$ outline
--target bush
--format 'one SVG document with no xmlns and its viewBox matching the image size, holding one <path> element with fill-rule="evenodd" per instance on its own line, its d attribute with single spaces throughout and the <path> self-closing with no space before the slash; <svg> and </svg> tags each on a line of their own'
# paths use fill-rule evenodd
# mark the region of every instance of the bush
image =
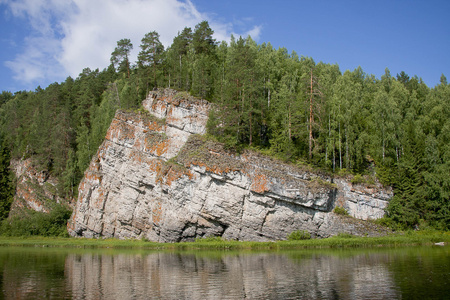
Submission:
<svg viewBox="0 0 450 300">
<path fill-rule="evenodd" d="M 311 236 L 309 232 L 304 230 L 298 230 L 291 233 L 287 236 L 287 239 L 291 241 L 294 240 L 306 240 L 311 238 Z"/>
<path fill-rule="evenodd" d="M 67 222 L 71 215 L 71 211 L 66 208 L 61 206 L 57 206 L 49 213 L 36 212 L 30 210 L 25 213 L 24 216 L 18 216 L 3 220 L 0 227 L 0 234 L 8 236 L 53 236 L 66 237 L 68 236 L 67 229 Z"/>
<path fill-rule="evenodd" d="M 349 215 L 348 211 L 343 207 L 336 206 L 338 207 L 335 207 L 333 211 L 335 214 L 347 216 Z"/>
<path fill-rule="evenodd" d="M 359 174 L 355 175 L 351 180 L 351 182 L 353 185 L 358 184 L 366 182 L 365 181 L 363 176 Z"/>
</svg>

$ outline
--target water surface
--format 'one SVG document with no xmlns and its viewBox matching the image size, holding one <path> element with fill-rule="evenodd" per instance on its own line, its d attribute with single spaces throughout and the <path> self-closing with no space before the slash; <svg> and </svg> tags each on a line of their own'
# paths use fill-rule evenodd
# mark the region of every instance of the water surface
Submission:
<svg viewBox="0 0 450 300">
<path fill-rule="evenodd" d="M 439 299 L 446 299 L 450 293 L 450 247 L 426 247 L 326 250 L 306 250 L 271 252 L 205 252 L 159 252 L 128 250 L 93 250 L 13 247 L 0 247 L 0 278 L 2 298 L 9 299 L 214 299 Z"/>
</svg>

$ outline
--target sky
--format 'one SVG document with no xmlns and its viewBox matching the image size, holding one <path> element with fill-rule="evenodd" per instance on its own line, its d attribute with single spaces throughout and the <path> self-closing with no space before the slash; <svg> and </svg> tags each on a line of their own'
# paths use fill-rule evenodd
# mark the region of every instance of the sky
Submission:
<svg viewBox="0 0 450 300">
<path fill-rule="evenodd" d="M 0 0 L 0 91 L 34 90 L 39 86 L 43 88 L 54 82 L 64 82 L 68 76 L 76 78 L 85 67 L 103 70 L 109 65 L 111 54 L 120 39 L 129 38 L 134 46 L 130 59 L 136 62 L 140 42 L 146 33 L 155 30 L 159 33 L 161 42 L 167 47 L 184 27 L 193 27 L 204 19 L 208 21 L 217 41 L 229 41 L 231 34 L 237 37 L 250 35 L 258 44 L 271 43 L 274 48 L 284 47 L 290 52 L 294 51 L 299 55 L 313 58 L 316 63 L 321 62 L 339 65 L 341 72 L 361 67 L 365 73 L 381 78 L 387 67 L 393 76 L 403 71 L 411 77 L 417 75 L 430 87 L 438 85 L 442 73 L 450 79 L 450 0 L 379 0 L 375 1 L 357 0 L 282 0 L 274 1 L 252 0 L 25 0 Z"/>
</svg>

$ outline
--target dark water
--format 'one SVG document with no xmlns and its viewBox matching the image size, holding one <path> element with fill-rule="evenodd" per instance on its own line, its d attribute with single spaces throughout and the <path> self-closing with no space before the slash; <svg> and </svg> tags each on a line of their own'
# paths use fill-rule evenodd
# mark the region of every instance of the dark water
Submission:
<svg viewBox="0 0 450 300">
<path fill-rule="evenodd" d="M 428 247 L 390 248 L 363 250 L 303 250 L 284 252 L 162 252 L 111 250 L 90 250 L 0 247 L 0 272 L 1 298 L 8 299 L 450 299 L 450 247 Z"/>
</svg>

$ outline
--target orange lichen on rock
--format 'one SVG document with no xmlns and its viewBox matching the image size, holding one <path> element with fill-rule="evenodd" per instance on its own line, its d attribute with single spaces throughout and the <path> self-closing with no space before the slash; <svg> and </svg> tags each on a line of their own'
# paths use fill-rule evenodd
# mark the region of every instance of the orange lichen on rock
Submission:
<svg viewBox="0 0 450 300">
<path fill-rule="evenodd" d="M 146 133 L 149 131 L 147 130 L 154 131 L 163 131 L 164 129 L 164 128 L 158 121 L 154 121 L 148 120 L 148 121 L 144 123 L 145 128 L 148 128 L 143 132 Z"/>
<path fill-rule="evenodd" d="M 168 147 L 168 143 L 167 141 L 163 141 L 160 143 L 155 144 L 152 150 L 153 153 L 156 153 L 157 156 L 161 156 L 163 154 L 167 152 Z"/>
<path fill-rule="evenodd" d="M 193 174 L 187 169 L 181 167 L 175 167 L 171 166 L 165 175 L 165 183 L 170 186 L 171 186 L 173 182 L 183 177 L 183 176 L 187 176 L 191 181 L 193 178 Z"/>
<path fill-rule="evenodd" d="M 149 160 L 147 164 L 148 166 L 148 171 L 153 174 L 155 174 L 156 178 L 159 178 L 161 175 L 163 162 L 161 160 L 157 159 L 152 159 L 154 160 Z"/>
<path fill-rule="evenodd" d="M 129 157 L 130 161 L 141 164 L 142 163 L 146 163 L 146 156 L 144 155 L 139 151 L 131 151 L 128 157 Z"/>
<path fill-rule="evenodd" d="M 257 193 L 262 194 L 267 191 L 269 191 L 268 182 L 269 184 L 268 178 L 263 174 L 256 174 L 253 178 L 251 188 L 252 191 Z"/>
<path fill-rule="evenodd" d="M 160 156 L 165 153 L 166 153 L 169 146 L 168 143 L 167 139 L 168 138 L 163 135 L 156 132 L 151 132 L 153 133 L 149 133 L 145 134 L 143 151 L 146 152 L 151 153 L 155 155 Z"/>
<path fill-rule="evenodd" d="M 38 194 L 34 192 L 34 189 L 27 183 L 18 185 L 15 197 L 17 199 L 14 203 L 16 208 L 29 208 L 37 211 L 50 212 L 44 205 L 45 200 L 43 201 L 38 198 L 40 198 Z M 18 200 L 22 198 L 22 201 Z"/>
<path fill-rule="evenodd" d="M 118 138 L 118 133 L 119 135 L 118 128 L 120 125 L 121 121 L 117 119 L 113 119 L 108 130 L 106 134 L 106 139 L 108 140 L 112 140 Z"/>
<path fill-rule="evenodd" d="M 85 173 L 85 179 L 92 183 L 99 184 L 101 184 L 102 179 L 101 175 L 98 174 L 98 172 L 95 172 L 89 171 Z"/>
<path fill-rule="evenodd" d="M 108 191 L 104 188 L 101 186 L 100 186 L 97 191 L 96 197 L 92 199 L 92 207 L 99 209 L 103 209 L 108 193 Z"/>
<path fill-rule="evenodd" d="M 118 132 L 119 136 L 119 139 L 124 140 L 122 139 L 131 140 L 135 139 L 135 126 L 131 124 L 126 123 L 122 123 L 120 128 Z"/>
<path fill-rule="evenodd" d="M 158 107 L 160 111 L 165 111 L 167 108 L 166 104 L 165 106 L 164 98 L 160 98 L 160 100 L 158 101 L 153 101 L 152 106 L 151 104 L 151 109 L 156 112 Z"/>
<path fill-rule="evenodd" d="M 135 125 L 122 120 L 113 119 L 113 120 L 108 131 L 107 130 L 106 139 L 114 142 L 121 141 L 121 143 L 128 142 L 135 139 Z"/>
<path fill-rule="evenodd" d="M 71 231 L 75 230 L 75 222 L 77 218 L 77 210 L 74 210 L 67 224 L 68 231 L 69 230 L 73 230 Z"/>
<path fill-rule="evenodd" d="M 161 221 L 162 215 L 162 205 L 160 201 L 156 200 L 153 206 L 152 211 L 152 220 L 155 225 L 159 225 Z"/>
</svg>

